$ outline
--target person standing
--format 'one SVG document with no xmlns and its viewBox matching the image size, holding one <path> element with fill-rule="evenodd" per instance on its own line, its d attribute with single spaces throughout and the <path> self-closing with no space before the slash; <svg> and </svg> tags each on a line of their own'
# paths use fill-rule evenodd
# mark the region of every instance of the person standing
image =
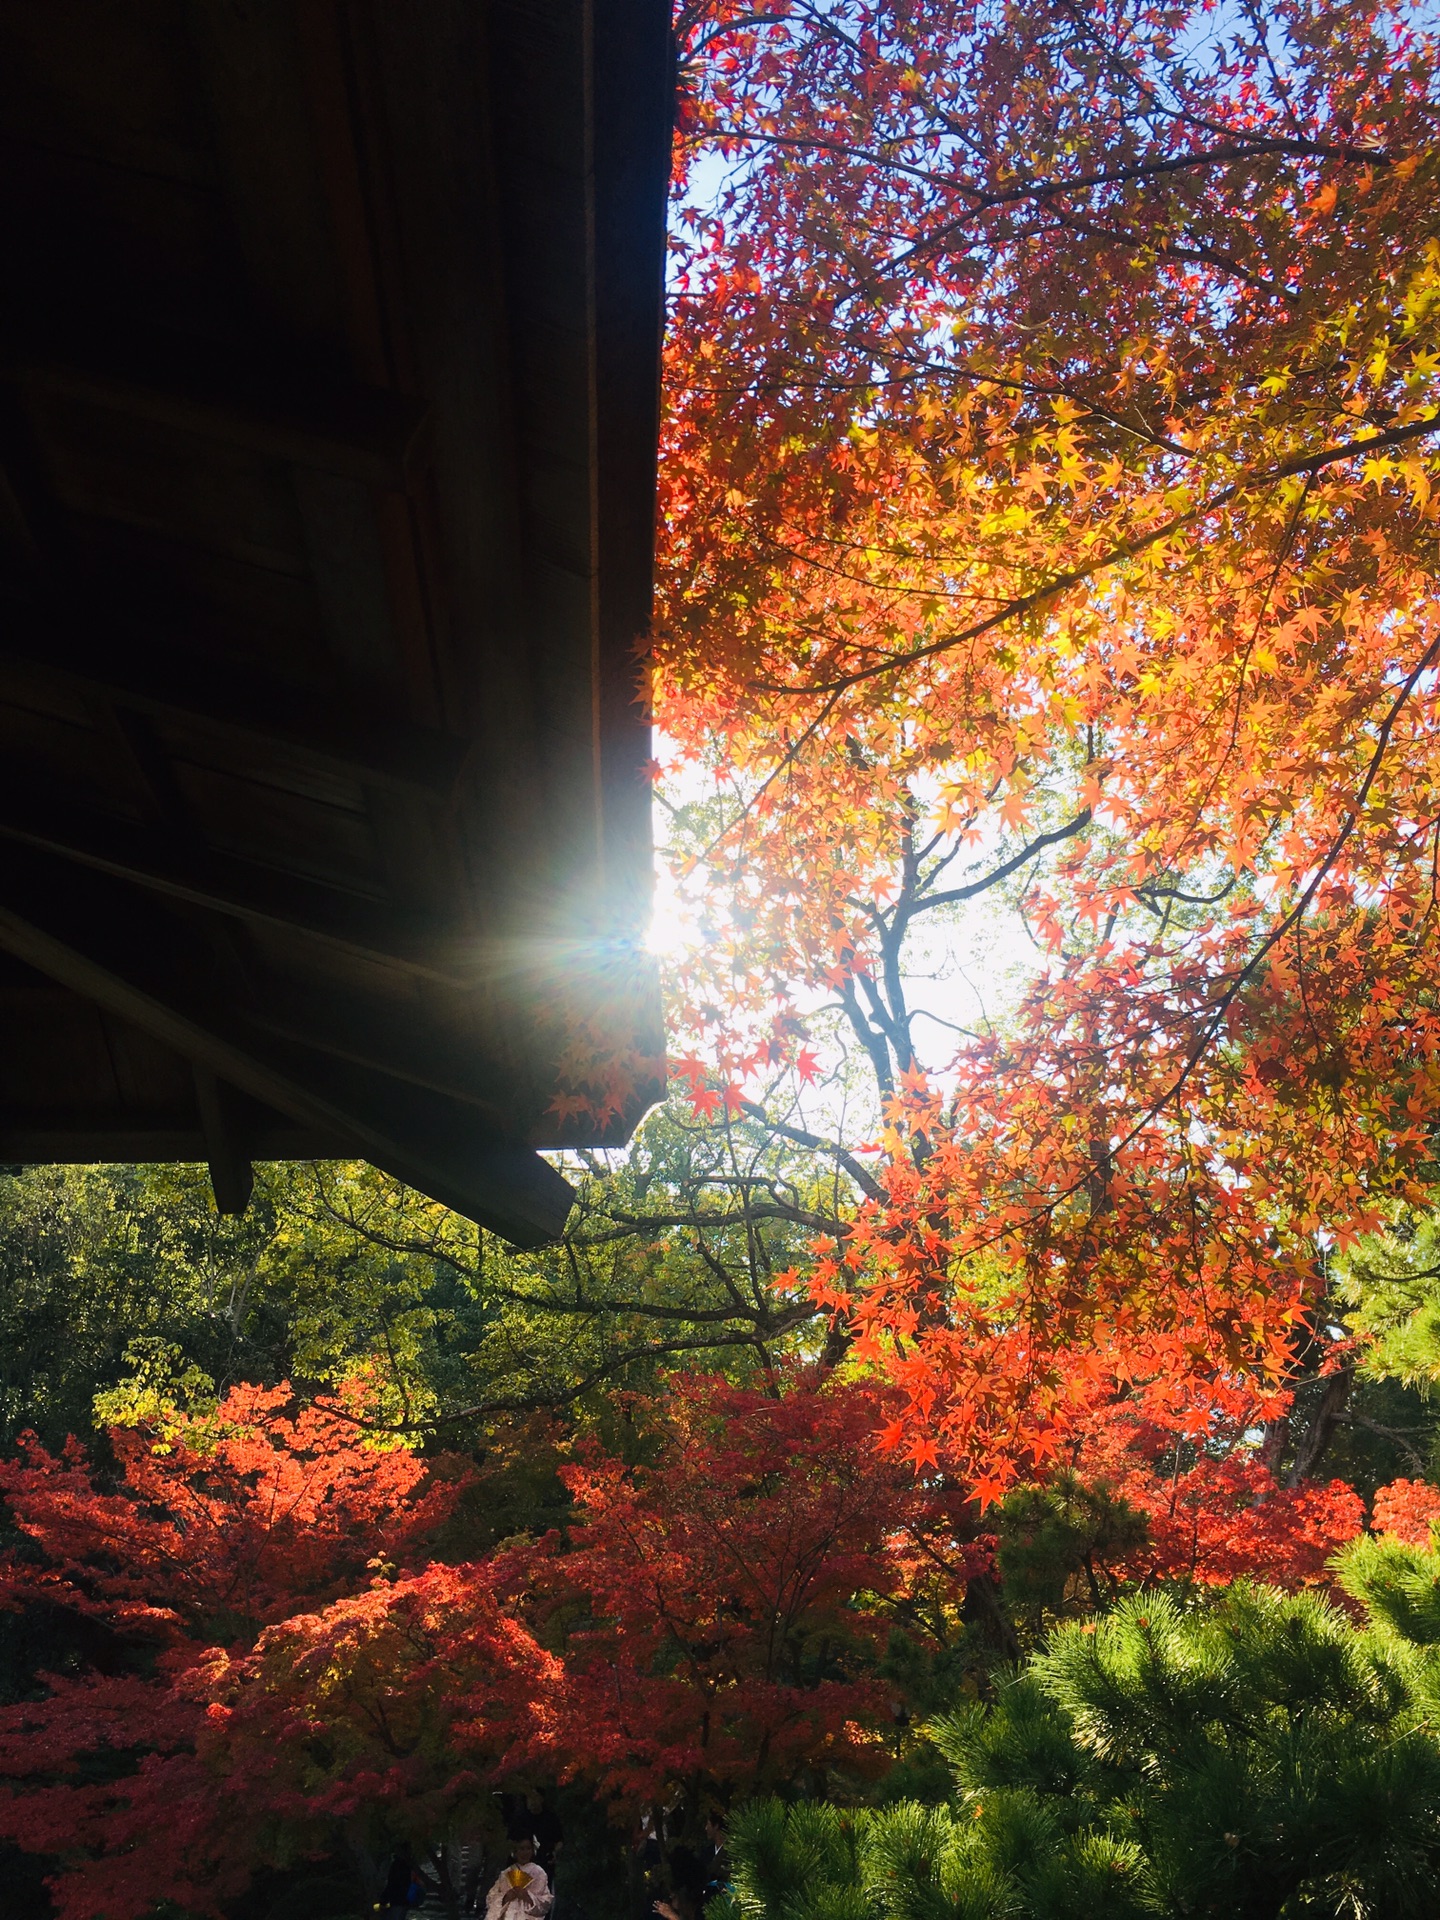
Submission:
<svg viewBox="0 0 1440 1920">
<path fill-rule="evenodd" d="M 547 1920 L 552 1904 L 548 1875 L 536 1860 L 533 1839 L 521 1836 L 514 1844 L 512 1865 L 501 1872 L 488 1893 L 485 1908 L 485 1920 Z"/>
<path fill-rule="evenodd" d="M 402 1848 L 393 1855 L 384 1887 L 383 1903 L 387 1911 L 387 1920 L 409 1920 L 413 1910 L 424 1901 L 424 1886 L 407 1850 Z"/>
</svg>

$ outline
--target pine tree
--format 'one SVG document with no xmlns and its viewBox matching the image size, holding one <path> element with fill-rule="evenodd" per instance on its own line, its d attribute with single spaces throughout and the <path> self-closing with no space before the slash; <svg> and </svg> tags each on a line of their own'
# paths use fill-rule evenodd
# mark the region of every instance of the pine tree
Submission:
<svg viewBox="0 0 1440 1920">
<path fill-rule="evenodd" d="M 969 1704 L 933 1722 L 929 1732 L 952 1766 L 955 1785 L 946 1805 L 853 1810 L 763 1802 L 738 1817 L 732 1835 L 734 1920 L 972 1920 L 1119 1920 L 1146 1915 L 1178 1920 L 1286 1920 L 1341 1914 L 1399 1920 L 1433 1914 L 1440 1857 L 1440 1752 L 1433 1721 L 1440 1690 L 1440 1554 L 1433 1549 L 1363 1541 L 1341 1556 L 1340 1579 L 1369 1615 L 1359 1626 L 1326 1600 L 1241 1583 L 1207 1604 L 1159 1593 L 1132 1595 L 1102 1620 L 1068 1625 L 1002 1687 L 992 1706 Z"/>
</svg>

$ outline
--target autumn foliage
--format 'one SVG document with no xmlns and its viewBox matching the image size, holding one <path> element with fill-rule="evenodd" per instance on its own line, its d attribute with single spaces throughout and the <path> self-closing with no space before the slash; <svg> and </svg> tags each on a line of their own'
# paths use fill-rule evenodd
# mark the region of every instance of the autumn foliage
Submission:
<svg viewBox="0 0 1440 1920">
<path fill-rule="evenodd" d="M 314 1406 L 297 1406 L 289 1389 L 234 1388 L 214 1415 L 172 1414 L 161 1427 L 110 1428 L 119 1490 L 107 1492 L 75 1439 L 58 1459 L 30 1440 L 18 1460 L 0 1464 L 0 1488 L 21 1531 L 44 1542 L 44 1563 L 11 1560 L 0 1593 L 7 1602 L 63 1595 L 65 1605 L 104 1619 L 116 1632 L 138 1631 L 165 1647 L 241 1641 L 308 1604 L 319 1607 L 355 1587 L 380 1552 L 401 1565 L 420 1556 L 454 1509 L 459 1484 L 434 1477 L 408 1449 L 364 1450 L 350 1421 Z M 362 1390 L 344 1397 L 360 1411 Z"/>
<path fill-rule="evenodd" d="M 1417 1479 L 1380 1488 L 1371 1516 L 1344 1482 L 1278 1472 L 1277 1435 L 1304 1380 L 1321 1395 L 1360 1363 L 1327 1314 L 1332 1261 L 1401 1206 L 1429 1208 L 1440 1078 L 1440 42 L 1423 9 L 1403 1 L 853 0 L 783 11 L 709 0 L 678 20 L 682 97 L 655 681 L 672 782 L 673 866 L 702 933 L 673 971 L 677 1074 L 699 1119 L 819 1156 L 821 1174 L 716 1174 L 795 1232 L 778 1278 L 787 1317 L 765 1323 L 754 1382 L 695 1376 L 619 1402 L 563 1451 L 564 1524 L 477 1547 L 469 1467 L 373 1441 L 362 1387 L 327 1409 L 240 1387 L 210 1413 L 110 1431 L 102 1459 L 30 1445 L 0 1473 L 17 1540 L 0 1573 L 0 1607 L 63 1621 L 72 1657 L 0 1716 L 0 1833 L 53 1859 L 61 1920 L 139 1920 L 160 1896 L 214 1914 L 257 1872 L 351 1837 L 424 1844 L 504 1782 L 583 1780 L 622 1812 L 835 1779 L 862 1793 L 898 1737 L 887 1660 L 897 1633 L 944 1657 L 1000 1623 L 1006 1525 L 1074 1498 L 1118 1515 L 1108 1592 L 1264 1578 L 1290 1591 L 1327 1586 L 1337 1550 L 1399 1566 L 1424 1604 L 1440 1494 Z M 1011 1006 L 962 1024 L 914 1001 L 915 954 L 936 966 L 972 903 L 1012 913 L 1037 956 Z M 561 1108 L 606 1123 L 629 1108 L 654 1066 L 581 1031 Z M 760 1213 L 717 1215 L 696 1187 L 682 1216 L 641 1209 L 615 1232 L 695 1233 L 709 1273 L 739 1298 L 704 1232 L 750 1233 Z M 725 1310 L 701 1305 L 667 1357 L 702 1349 Z M 1271 1600 L 1273 1616 L 1345 1631 L 1314 1599 Z M 1211 1631 L 1167 1598 L 1176 1648 Z M 428 1256 L 426 1242 L 390 1236 L 385 1258 Z M 834 1324 L 811 1340 L 804 1290 Z M 628 1277 L 627 1311 L 658 1310 Z"/>
<path fill-rule="evenodd" d="M 288 1389 L 235 1388 L 211 1417 L 173 1416 L 162 1432 L 112 1429 L 119 1481 L 110 1492 L 73 1442 L 59 1460 L 32 1443 L 22 1460 L 0 1466 L 0 1483 L 24 1542 L 5 1565 L 3 1604 L 52 1610 L 89 1626 L 90 1659 L 81 1671 L 45 1676 L 45 1693 L 0 1715 L 0 1775 L 13 1783 L 0 1825 L 26 1848 L 58 1857 L 61 1916 L 147 1914 L 160 1892 L 199 1912 L 244 1889 L 255 1866 L 303 1853 L 343 1812 L 397 1805 L 402 1833 L 416 1811 L 433 1814 L 437 1781 L 416 1759 L 423 1754 L 450 1777 L 464 1772 L 467 1740 L 444 1740 L 443 1679 L 483 1670 L 490 1701 L 504 1698 L 507 1675 L 527 1702 L 545 1679 L 545 1658 L 501 1619 L 486 1589 L 456 1595 L 429 1557 L 462 1489 L 458 1477 L 434 1475 L 408 1451 L 364 1449 L 345 1415 L 295 1407 Z M 459 1710 L 479 1765 L 492 1768 L 516 1737 L 480 1704 Z M 356 1740 L 367 1680 L 396 1710 L 394 1741 Z M 423 1695 L 424 1734 L 403 1716 L 407 1685 Z M 325 1729 L 326 1760 L 308 1740 L 318 1721 Z M 165 1834 L 163 1862 L 151 1841 Z"/>
<path fill-rule="evenodd" d="M 1365 1527 L 1365 1504 L 1344 1480 L 1304 1480 L 1288 1486 L 1279 1481 L 1259 1452 L 1234 1434 L 1229 1448 L 1188 1449 L 1180 1432 L 1138 1420 L 1130 1409 L 1121 1405 L 1095 1424 L 1078 1453 L 1077 1466 L 1083 1480 L 1103 1485 L 1146 1519 L 1148 1537 L 1140 1547 L 1120 1559 L 1115 1570 L 1123 1580 L 1151 1587 L 1171 1582 L 1221 1588 L 1238 1579 L 1261 1580 L 1290 1591 L 1333 1585 L 1332 1558 Z M 1387 1498 L 1395 1489 L 1383 1489 L 1375 1504 L 1375 1526 L 1389 1531 Z"/>
<path fill-rule="evenodd" d="M 1440 794 L 1434 553 L 1440 352 L 1436 40 L 1424 10 L 1386 0 L 1285 0 L 1267 9 L 862 0 L 778 15 L 712 5 L 691 25 L 684 154 L 719 146 L 730 174 L 698 174 L 679 269 L 664 480 L 667 539 L 658 653 L 662 720 L 683 761 L 715 769 L 718 814 L 687 843 L 714 908 L 684 981 L 690 1085 L 739 1105 L 798 1052 L 817 1003 L 838 1005 L 881 1080 L 885 1159 L 823 1286 L 910 1395 L 905 1441 L 920 1464 L 945 1447 L 999 1487 L 1064 1438 L 1072 1396 L 1137 1389 L 1203 1406 L 1215 1383 L 1245 1378 L 1261 1399 L 1279 1383 L 1314 1290 L 1314 1234 L 1349 1239 L 1410 1184 L 1427 1145 L 1440 1065 L 1435 853 Z M 1002 884 L 1044 958 L 1013 1019 L 927 1051 L 891 980 L 918 915 Z"/>
<path fill-rule="evenodd" d="M 573 1523 L 509 1563 L 541 1638 L 561 1627 L 571 1688 L 569 1737 L 606 1788 L 659 1801 L 700 1769 L 718 1792 L 770 1789 L 809 1766 L 865 1776 L 885 1761 L 876 1730 L 889 1719 L 888 1692 L 873 1671 L 890 1631 L 935 1607 L 954 1611 L 970 1576 L 991 1566 L 991 1549 L 963 1492 L 927 1486 L 877 1450 L 878 1398 L 862 1386 L 789 1379 L 782 1395 L 692 1376 L 649 1412 L 646 1458 L 636 1466 L 591 1448 L 562 1473 L 577 1508 Z"/>
<path fill-rule="evenodd" d="M 681 1375 L 662 1396 L 625 1401 L 617 1447 L 578 1440 L 560 1474 L 572 1504 L 566 1525 L 477 1554 L 466 1546 L 474 1470 L 365 1440 L 363 1383 L 328 1407 L 298 1408 L 289 1390 L 233 1389 L 214 1411 L 109 1431 L 112 1464 L 102 1471 L 73 1443 L 57 1458 L 33 1443 L 0 1476 L 18 1542 L 3 1560 L 3 1605 L 68 1624 L 73 1654 L 23 1702 L 0 1709 L 0 1834 L 52 1859 L 61 1920 L 139 1920 L 162 1895 L 198 1913 L 218 1913 L 262 1870 L 328 1854 L 340 1834 L 376 1853 L 401 1840 L 421 1853 L 445 1832 L 477 1822 L 495 1786 L 538 1779 L 581 1781 L 622 1815 L 656 1804 L 703 1806 L 826 1779 L 859 1791 L 891 1762 L 897 1702 L 887 1663 L 894 1635 L 937 1654 L 964 1641 L 972 1589 L 993 1596 L 1009 1508 L 986 1517 L 961 1481 L 914 1471 L 879 1439 L 901 1396 L 849 1373 L 790 1367 L 766 1387 Z M 1340 1482 L 1283 1487 L 1245 1444 L 1203 1450 L 1118 1403 L 1073 1448 L 1066 1472 L 1136 1518 L 1105 1570 L 1107 1591 L 1263 1577 L 1291 1591 L 1328 1585 L 1333 1555 L 1363 1530 L 1362 1503 Z M 1376 1532 L 1423 1547 L 1440 1500 L 1428 1483 L 1398 1481 L 1375 1499 Z"/>
<path fill-rule="evenodd" d="M 1426 1549 L 1432 1546 L 1433 1529 L 1440 1521 L 1440 1489 L 1427 1482 L 1402 1478 L 1379 1490 L 1374 1503 L 1373 1524 L 1375 1533 L 1393 1538 L 1406 1545 Z"/>
<path fill-rule="evenodd" d="M 401 1838 L 421 1850 L 509 1779 L 583 1777 L 625 1809 L 696 1788 L 723 1795 L 786 1782 L 802 1769 L 874 1772 L 891 1711 L 874 1663 L 892 1625 L 953 1610 L 991 1552 L 964 1497 L 918 1486 L 906 1467 L 876 1454 L 877 1407 L 869 1390 L 797 1375 L 775 1394 L 690 1378 L 660 1405 L 632 1405 L 650 1458 L 635 1466 L 593 1445 L 563 1472 L 576 1506 L 571 1528 L 467 1558 L 463 1506 L 471 1487 L 458 1463 L 365 1444 L 354 1422 L 364 1402 L 297 1412 L 288 1390 L 234 1389 L 208 1417 L 175 1415 L 161 1431 L 113 1430 L 119 1475 L 112 1489 L 74 1444 L 58 1460 L 34 1445 L 0 1479 L 23 1543 L 5 1561 L 4 1604 L 70 1617 L 89 1633 L 81 1668 L 44 1677 L 41 1696 L 0 1711 L 0 1832 L 58 1860 L 57 1897 L 62 1920 L 139 1920 L 160 1892 L 197 1912 L 214 1912 L 261 1868 L 325 1853 L 340 1832 L 377 1848 Z M 143 1840 L 164 1831 L 163 1859 Z"/>
</svg>

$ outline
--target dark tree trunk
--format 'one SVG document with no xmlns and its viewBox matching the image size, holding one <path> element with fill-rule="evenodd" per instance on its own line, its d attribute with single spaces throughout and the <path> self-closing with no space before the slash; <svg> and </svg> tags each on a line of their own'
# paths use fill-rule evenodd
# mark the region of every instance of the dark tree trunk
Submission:
<svg viewBox="0 0 1440 1920">
<path fill-rule="evenodd" d="M 1326 1379 L 1319 1402 L 1306 1427 L 1296 1443 L 1292 1463 L 1285 1477 L 1287 1486 L 1293 1488 L 1317 1474 L 1333 1439 L 1336 1427 L 1342 1419 L 1353 1384 L 1355 1369 L 1352 1365 L 1340 1369 Z"/>
<path fill-rule="evenodd" d="M 999 1582 L 992 1575 L 979 1573 L 967 1581 L 961 1609 L 961 1620 L 975 1628 L 981 1639 L 1007 1660 L 1019 1659 L 1020 1645 L 1013 1625 L 1003 1607 Z"/>
</svg>

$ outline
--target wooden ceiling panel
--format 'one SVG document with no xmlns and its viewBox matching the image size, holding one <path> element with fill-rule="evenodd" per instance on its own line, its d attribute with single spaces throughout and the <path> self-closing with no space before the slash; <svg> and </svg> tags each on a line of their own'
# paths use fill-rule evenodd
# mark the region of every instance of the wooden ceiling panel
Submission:
<svg viewBox="0 0 1440 1920">
<path fill-rule="evenodd" d="M 283 873 L 298 874 L 364 894 L 378 891 L 377 854 L 372 826 L 364 812 L 321 804 L 280 788 L 235 778 L 219 770 L 177 759 L 174 763 L 175 781 L 194 832 L 209 847 L 269 866 Z"/>
<path fill-rule="evenodd" d="M 0 237 L 8 272 L 28 282 L 30 310 L 22 337 L 26 347 L 89 332 L 78 312 L 102 302 L 131 334 L 166 327 L 239 346 L 245 338 L 252 303 L 225 223 L 223 202 L 215 192 L 150 173 L 121 168 L 0 134 Z"/>
<path fill-rule="evenodd" d="M 69 612 L 82 618 L 89 633 L 102 634 L 116 624 L 117 609 L 123 609 L 127 626 L 158 651 L 182 646 L 187 653 L 234 670 L 242 678 L 254 672 L 267 684 L 334 695 L 341 685 L 328 646 L 314 579 L 256 567 L 222 554 L 129 527 L 70 512 L 50 528 L 52 544 L 66 554 Z M 0 626 L 0 649 L 13 644 L 9 621 Z M 54 650 L 48 639 L 61 615 L 58 609 L 47 624 L 46 656 Z M 17 630 L 33 630 L 33 616 Z"/>
<path fill-rule="evenodd" d="M 0 1105 L 6 1108 L 24 1107 L 34 1115 L 82 1107 L 114 1109 L 123 1103 L 100 1009 L 71 995 L 52 991 L 29 991 L 8 995 L 0 1015 Z"/>
<path fill-rule="evenodd" d="M 9 9 L 0 19 L 0 114 L 10 135 L 122 169 L 216 188 L 207 117 L 189 52 L 189 9 L 184 0 L 130 0 L 121 8 L 109 0 L 51 0 L 47 6 Z"/>
<path fill-rule="evenodd" d="M 144 814 L 144 797 L 137 789 L 120 745 L 99 729 L 11 702 L 0 690 L 0 761 L 7 784 L 30 789 L 41 807 L 61 796 L 103 811 L 123 821 L 138 821 Z"/>
<path fill-rule="evenodd" d="M 305 534 L 286 466 L 248 448 L 152 422 L 80 400 L 48 395 L 34 407 L 36 440 L 54 498 L 61 507 L 196 546 L 260 568 L 304 578 L 309 569 Z"/>
<path fill-rule="evenodd" d="M 286 739 L 211 725 L 205 715 L 158 711 L 152 716 L 156 735 L 168 756 L 180 765 L 225 779 L 252 783 L 294 800 L 361 817 L 367 816 L 367 782 L 361 773 L 318 755 L 303 758 Z"/>
</svg>

